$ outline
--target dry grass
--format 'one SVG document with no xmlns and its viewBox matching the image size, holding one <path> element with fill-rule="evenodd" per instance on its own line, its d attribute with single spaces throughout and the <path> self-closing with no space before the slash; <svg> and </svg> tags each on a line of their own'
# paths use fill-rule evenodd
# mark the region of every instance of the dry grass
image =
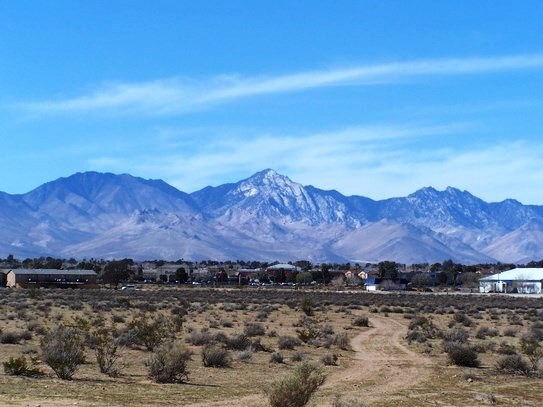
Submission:
<svg viewBox="0 0 543 407">
<path fill-rule="evenodd" d="M 371 336 L 372 318 L 389 323 L 394 331 L 402 330 L 403 344 L 421 357 L 421 365 L 400 367 L 375 358 L 380 373 L 379 377 L 349 378 L 317 391 L 315 405 L 330 406 L 338 395 L 363 400 L 367 405 L 388 406 L 455 405 L 518 405 L 535 406 L 543 404 L 543 384 L 541 378 L 502 374 L 494 368 L 503 348 L 519 349 L 519 339 L 535 323 L 543 320 L 543 313 L 537 300 L 495 296 L 444 296 L 413 294 L 379 294 L 253 290 L 214 290 L 177 288 L 126 292 L 106 290 L 86 291 L 41 290 L 37 292 L 21 290 L 0 290 L 0 331 L 22 334 L 18 344 L 0 344 L 0 363 L 19 355 L 40 356 L 39 343 L 46 330 L 61 324 L 92 331 L 101 327 L 121 333 L 142 313 L 152 319 L 161 316 L 169 321 L 168 339 L 182 341 L 195 356 L 188 362 L 189 380 L 182 384 L 156 384 L 149 377 L 145 364 L 150 355 L 143 344 L 126 347 L 119 361 L 122 366 L 120 377 L 111 377 L 100 373 L 93 351 L 87 348 L 87 360 L 70 382 L 59 380 L 44 363 L 39 366 L 47 374 L 41 378 L 14 377 L 0 372 L 0 406 L 36 405 L 47 406 L 66 405 L 123 406 L 136 404 L 153 406 L 174 405 L 266 405 L 264 390 L 270 383 L 290 372 L 300 364 L 299 354 L 304 354 L 304 360 L 320 364 L 331 381 L 354 365 L 357 353 L 345 345 L 344 335 L 351 339 L 362 334 Z M 461 329 L 468 331 L 467 343 L 478 351 L 482 368 L 468 369 L 448 365 L 440 336 L 408 345 L 404 339 L 408 324 L 418 316 L 426 316 L 441 333 Z M 250 357 L 238 358 L 236 351 L 232 351 L 231 367 L 223 369 L 205 368 L 199 356 L 203 346 L 187 343 L 185 338 L 203 333 L 207 340 L 226 347 L 229 339 L 246 333 L 251 330 L 253 346 L 242 352 L 251 352 Z M 416 368 L 424 372 L 420 381 L 379 391 L 375 390 L 388 381 L 399 380 L 404 369 Z M 299 338 L 300 324 L 318 327 L 317 337 L 306 342 L 294 340 L 295 346 L 279 346 L 285 337 Z M 311 317 L 302 311 L 302 301 L 310 296 L 314 305 Z M 324 354 L 338 355 L 337 364 L 324 366 L 321 359 Z M 271 354 L 281 348 L 285 363 L 270 363 Z M 353 319 L 368 317 L 370 327 L 353 325 Z M 399 351 L 383 349 L 374 352 Z M 420 363 L 414 358 L 407 363 Z"/>
</svg>

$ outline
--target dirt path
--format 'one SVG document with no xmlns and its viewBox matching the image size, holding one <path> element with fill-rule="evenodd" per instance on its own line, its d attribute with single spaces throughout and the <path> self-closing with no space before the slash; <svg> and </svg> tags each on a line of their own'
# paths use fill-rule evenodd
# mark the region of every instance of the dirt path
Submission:
<svg viewBox="0 0 543 407">
<path fill-rule="evenodd" d="M 352 338 L 351 345 L 355 353 L 348 367 L 329 376 L 322 389 L 344 389 L 348 392 L 357 393 L 363 392 L 365 401 L 374 401 L 385 398 L 399 391 L 411 388 L 429 378 L 435 365 L 431 359 L 413 351 L 406 347 L 403 342 L 406 331 L 405 325 L 390 318 L 375 316 L 370 318 L 371 327 Z M 241 407 L 258 407 L 267 405 L 266 400 L 262 395 L 252 395 L 246 397 L 224 401 L 208 401 L 204 403 L 191 404 L 190 407 L 218 406 Z"/>
<path fill-rule="evenodd" d="M 382 398 L 389 394 L 415 386 L 429 377 L 434 366 L 433 361 L 429 358 L 412 351 L 403 344 L 403 338 L 406 333 L 406 326 L 390 318 L 374 316 L 369 320 L 372 327 L 357 335 L 351 342 L 352 349 L 356 352 L 349 367 L 330 376 L 323 388 L 331 388 L 338 386 L 350 385 L 355 388 L 364 387 L 364 395 L 366 399 Z"/>
</svg>

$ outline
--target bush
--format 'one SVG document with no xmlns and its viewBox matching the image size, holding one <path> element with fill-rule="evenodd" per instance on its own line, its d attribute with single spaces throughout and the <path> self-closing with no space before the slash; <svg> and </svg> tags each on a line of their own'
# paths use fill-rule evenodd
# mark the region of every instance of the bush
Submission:
<svg viewBox="0 0 543 407">
<path fill-rule="evenodd" d="M 236 357 L 237 360 L 242 362 L 247 363 L 251 360 L 253 356 L 253 352 L 250 350 L 244 350 L 246 351 L 242 351 L 237 354 Z"/>
<path fill-rule="evenodd" d="M 201 332 L 197 331 L 194 331 L 185 336 L 185 340 L 186 342 L 195 346 L 201 346 L 206 345 L 209 343 L 213 340 L 212 336 L 209 332 L 205 331 Z"/>
<path fill-rule="evenodd" d="M 350 340 L 347 334 L 348 333 L 341 333 L 336 335 L 335 335 L 333 343 L 338 347 L 341 349 L 345 350 L 349 350 L 350 348 Z"/>
<path fill-rule="evenodd" d="M 8 331 L 1 334 L 0 335 L 0 343 L 3 344 L 17 344 L 20 342 L 21 338 L 19 334 L 15 332 Z"/>
<path fill-rule="evenodd" d="M 470 327 L 473 325 L 473 321 L 463 312 L 456 312 L 454 315 L 454 320 L 455 322 L 463 324 L 466 327 Z"/>
<path fill-rule="evenodd" d="M 303 361 L 305 358 L 305 354 L 302 352 L 296 352 L 292 354 L 291 359 L 292 361 L 297 362 Z"/>
<path fill-rule="evenodd" d="M 476 338 L 481 339 L 485 339 L 487 336 L 494 337 L 498 335 L 498 331 L 496 329 L 487 327 L 479 327 L 476 333 Z"/>
<path fill-rule="evenodd" d="M 313 302 L 311 298 L 307 297 L 306 297 L 302 299 L 301 306 L 302 311 L 308 316 L 312 316 L 313 314 Z"/>
<path fill-rule="evenodd" d="M 265 329 L 263 325 L 259 323 L 247 323 L 245 327 L 245 335 L 249 337 L 260 336 L 266 335 L 265 334 Z"/>
<path fill-rule="evenodd" d="M 445 343 L 446 342 L 466 343 L 469 337 L 469 333 L 465 330 L 461 329 L 453 329 L 444 333 L 443 332 L 442 337 Z"/>
<path fill-rule="evenodd" d="M 540 362 L 543 357 L 543 348 L 540 344 L 537 336 L 530 333 L 522 336 L 520 340 L 520 345 L 522 352 L 527 356 L 530 361 L 532 370 L 536 373 L 538 371 Z"/>
<path fill-rule="evenodd" d="M 279 349 L 284 350 L 292 350 L 296 347 L 300 345 L 301 345 L 301 341 L 297 338 L 290 336 L 280 336 L 278 340 L 278 345 Z"/>
<path fill-rule="evenodd" d="M 518 329 L 517 329 L 510 327 L 509 328 L 505 328 L 503 332 L 503 335 L 507 337 L 514 337 L 517 335 Z"/>
<path fill-rule="evenodd" d="M 459 366 L 470 367 L 479 367 L 480 363 L 477 352 L 476 352 L 470 347 L 466 345 L 460 343 L 454 342 L 448 342 L 444 344 L 444 345 L 450 361 L 454 364 Z"/>
<path fill-rule="evenodd" d="M 29 366 L 25 357 L 21 356 L 17 358 L 10 357 L 10 359 L 3 363 L 4 370 L 7 375 L 17 376 L 21 376 L 36 377 L 42 375 L 41 370 L 35 366 L 36 363 L 34 359 L 32 359 L 32 366 Z"/>
<path fill-rule="evenodd" d="M 326 366 L 336 366 L 338 358 L 336 354 L 329 353 L 325 353 L 321 358 L 321 362 Z"/>
<path fill-rule="evenodd" d="M 231 359 L 227 350 L 220 346 L 216 344 L 211 343 L 204 346 L 201 353 L 203 365 L 206 367 L 225 368 L 230 366 Z"/>
<path fill-rule="evenodd" d="M 279 352 L 275 352 L 271 354 L 270 358 L 270 362 L 272 363 L 276 363 L 280 364 L 284 363 L 284 359 L 283 355 Z"/>
<path fill-rule="evenodd" d="M 242 335 L 237 335 L 227 340 L 227 347 L 230 349 L 241 351 L 248 349 L 251 345 L 251 341 L 246 335 L 240 334 Z"/>
<path fill-rule="evenodd" d="M 78 370 L 79 366 L 85 362 L 84 347 L 84 340 L 77 329 L 60 326 L 47 333 L 41 341 L 42 359 L 55 373 L 60 379 L 67 380 L 71 380 L 75 372 Z"/>
<path fill-rule="evenodd" d="M 111 377 L 117 377 L 120 373 L 120 368 L 117 363 L 125 346 L 120 343 L 125 339 L 118 337 L 114 338 L 110 330 L 103 328 L 101 328 L 96 331 L 92 335 L 97 362 L 101 373 L 106 374 Z"/>
<path fill-rule="evenodd" d="M 358 316 L 352 321 L 352 325 L 354 326 L 361 327 L 368 327 L 369 325 L 369 321 L 368 317 L 364 316 Z"/>
<path fill-rule="evenodd" d="M 365 405 L 361 400 L 357 399 L 349 398 L 350 399 L 339 397 L 341 396 L 336 396 L 336 397 L 332 403 L 332 407 L 364 407 Z"/>
<path fill-rule="evenodd" d="M 157 383 L 182 383 L 188 379 L 189 372 L 187 368 L 188 361 L 191 360 L 192 353 L 181 345 L 172 342 L 168 344 L 164 344 L 154 351 L 150 358 L 146 363 L 150 378 Z"/>
<path fill-rule="evenodd" d="M 496 363 L 496 368 L 499 370 L 527 375 L 530 373 L 530 368 L 528 364 L 520 355 L 516 354 L 509 354 L 511 355 L 506 355 L 500 358 Z"/>
<path fill-rule="evenodd" d="M 160 315 L 153 320 L 149 320 L 146 316 L 141 315 L 129 324 L 129 328 L 134 331 L 137 339 L 137 342 L 145 347 L 149 351 L 151 351 L 169 337 L 173 337 L 174 328 L 171 322 L 167 320 L 164 316 Z"/>
<path fill-rule="evenodd" d="M 303 407 L 308 403 L 311 397 L 315 392 L 325 381 L 326 377 L 320 368 L 310 363 L 305 362 L 296 368 L 293 373 L 283 378 L 272 383 L 270 387 L 266 391 L 271 407 Z"/>
</svg>

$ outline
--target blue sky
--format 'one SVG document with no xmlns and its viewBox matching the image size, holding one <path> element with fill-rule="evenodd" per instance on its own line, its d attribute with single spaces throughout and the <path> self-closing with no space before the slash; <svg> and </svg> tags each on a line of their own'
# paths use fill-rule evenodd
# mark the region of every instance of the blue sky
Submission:
<svg viewBox="0 0 543 407">
<path fill-rule="evenodd" d="M 377 199 L 406 195 L 424 186 L 461 188 L 491 202 L 513 197 L 524 203 L 543 204 L 543 129 L 543 29 L 540 21 L 543 5 L 540 1 L 279 1 L 267 2 L 245 1 L 0 1 L 0 151 L 0 191 L 20 194 L 48 181 L 80 171 L 93 170 L 160 178 L 187 192 L 244 178 L 264 168 L 272 168 L 301 183 Z"/>
</svg>

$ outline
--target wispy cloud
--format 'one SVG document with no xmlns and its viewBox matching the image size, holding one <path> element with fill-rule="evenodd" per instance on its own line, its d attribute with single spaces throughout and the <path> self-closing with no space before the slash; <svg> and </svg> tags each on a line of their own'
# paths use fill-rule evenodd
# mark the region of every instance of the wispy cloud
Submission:
<svg viewBox="0 0 543 407">
<path fill-rule="evenodd" d="M 87 94 L 74 97 L 22 103 L 20 106 L 29 111 L 42 114 L 84 112 L 100 112 L 118 114 L 178 114 L 201 109 L 217 104 L 232 102 L 238 99 L 263 95 L 295 92 L 333 86 L 359 86 L 379 84 L 387 84 L 422 76 L 446 76 L 479 74 L 506 71 L 514 71 L 543 68 L 543 54 L 524 55 L 480 58 L 459 58 L 415 60 L 411 61 L 300 72 L 286 75 L 256 77 L 236 75 L 226 75 L 209 78 L 188 80 L 177 78 L 139 83 L 117 83 L 100 86 Z"/>
<path fill-rule="evenodd" d="M 537 188 L 543 181 L 543 164 L 540 159 L 543 154 L 543 143 L 521 141 L 489 144 L 473 142 L 468 148 L 447 146 L 448 143 L 434 145 L 433 140 L 451 137 L 470 129 L 467 125 L 452 124 L 441 126 L 374 126 L 356 127 L 324 133 L 282 136 L 275 134 L 248 137 L 217 138 L 206 148 L 190 153 L 185 148 L 165 154 L 158 159 L 144 156 L 94 158 L 90 163 L 96 170 L 126 171 L 143 176 L 164 179 L 182 190 L 190 192 L 208 185 L 237 181 L 269 166 L 303 184 L 311 184 L 324 189 L 336 189 L 345 194 L 357 194 L 379 199 L 407 195 L 424 186 L 433 186 L 440 189 L 451 186 L 467 190 L 488 201 L 496 201 L 508 198 L 520 198 L 524 203 L 543 204 L 543 196 Z"/>
</svg>

